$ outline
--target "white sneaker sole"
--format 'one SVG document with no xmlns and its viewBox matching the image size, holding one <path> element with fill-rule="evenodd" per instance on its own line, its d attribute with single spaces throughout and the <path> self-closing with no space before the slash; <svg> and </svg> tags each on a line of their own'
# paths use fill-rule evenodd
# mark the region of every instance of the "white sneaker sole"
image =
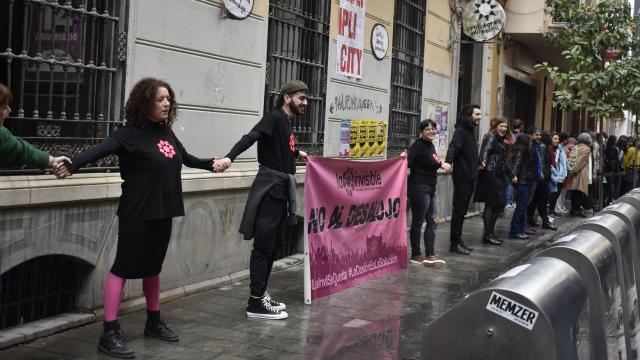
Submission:
<svg viewBox="0 0 640 360">
<path fill-rule="evenodd" d="M 438 267 L 446 265 L 446 262 L 442 260 L 437 260 L 433 261 L 425 260 L 424 262 L 423 260 L 423 265 L 429 267 Z"/>
<path fill-rule="evenodd" d="M 247 311 L 246 314 L 248 318 L 267 319 L 277 320 L 284 319 L 288 318 L 288 314 L 286 312 L 282 311 L 281 311 L 277 314 L 269 314 L 255 313 Z"/>
</svg>

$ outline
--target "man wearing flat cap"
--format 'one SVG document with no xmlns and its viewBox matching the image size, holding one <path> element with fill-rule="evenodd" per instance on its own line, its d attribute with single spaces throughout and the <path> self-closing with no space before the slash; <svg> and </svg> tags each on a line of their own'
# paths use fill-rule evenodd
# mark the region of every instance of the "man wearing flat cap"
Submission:
<svg viewBox="0 0 640 360">
<path fill-rule="evenodd" d="M 259 170 L 250 190 L 240 227 L 240 231 L 246 240 L 254 239 L 250 260 L 250 295 L 246 309 L 247 317 L 270 319 L 284 319 L 289 316 L 285 311 L 286 305 L 271 298 L 266 291 L 274 259 L 280 247 L 286 222 L 295 225 L 295 158 L 306 159 L 307 154 L 295 148 L 295 142 L 292 130 L 292 121 L 295 116 L 304 114 L 308 97 L 308 87 L 304 82 L 297 80 L 290 80 L 282 86 L 275 108 L 263 116 L 250 132 L 242 137 L 224 158 L 214 160 L 214 170 L 218 172 L 226 170 L 235 158 L 250 147 L 257 141 Z"/>
</svg>

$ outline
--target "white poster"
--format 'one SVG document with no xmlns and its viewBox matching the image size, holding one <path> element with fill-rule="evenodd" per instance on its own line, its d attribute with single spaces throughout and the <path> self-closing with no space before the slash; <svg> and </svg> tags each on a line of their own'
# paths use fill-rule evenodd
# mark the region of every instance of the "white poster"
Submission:
<svg viewBox="0 0 640 360">
<path fill-rule="evenodd" d="M 365 4 L 365 0 L 340 0 L 340 5 L 338 19 L 337 52 L 336 74 L 361 79 L 362 77 L 362 71 L 364 40 Z"/>
</svg>

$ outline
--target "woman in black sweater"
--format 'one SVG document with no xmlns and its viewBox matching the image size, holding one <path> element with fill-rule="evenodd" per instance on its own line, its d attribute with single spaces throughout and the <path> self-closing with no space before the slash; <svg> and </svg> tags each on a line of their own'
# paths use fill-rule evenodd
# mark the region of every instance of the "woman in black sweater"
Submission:
<svg viewBox="0 0 640 360">
<path fill-rule="evenodd" d="M 121 358 L 134 358 L 134 354 L 124 343 L 117 318 L 122 289 L 127 279 L 142 278 L 143 290 L 147 304 L 147 319 L 144 335 L 172 342 L 179 341 L 178 336 L 166 326 L 159 313 L 159 276 L 171 236 L 172 218 L 184 215 L 181 181 L 181 169 L 183 165 L 212 171 L 212 159 L 199 159 L 187 153 L 171 128 L 176 116 L 177 105 L 173 90 L 166 82 L 152 78 L 145 78 L 136 84 L 131 92 L 125 108 L 126 125 L 117 130 L 101 143 L 75 156 L 64 175 L 68 176 L 84 165 L 112 154 L 118 155 L 123 183 L 117 214 L 119 218 L 119 231 L 116 258 L 105 282 L 104 295 L 104 331 L 99 341 L 99 349 L 109 355 Z"/>
<path fill-rule="evenodd" d="M 446 263 L 435 255 L 434 246 L 436 225 L 434 219 L 437 202 L 436 195 L 437 170 L 444 165 L 436 152 L 432 141 L 437 133 L 436 123 L 430 119 L 419 122 L 420 136 L 410 147 L 408 157 L 408 165 L 410 172 L 408 183 L 408 194 L 412 215 L 412 220 L 410 230 L 411 255 L 410 262 L 427 265 L 442 265 Z M 427 224 L 424 233 L 425 257 L 421 256 L 420 243 L 421 228 L 426 219 Z"/>
<path fill-rule="evenodd" d="M 483 243 L 494 245 L 501 245 L 503 241 L 496 237 L 494 230 L 496 222 L 500 212 L 504 207 L 506 203 L 506 194 L 507 182 L 515 178 L 506 162 L 506 155 L 507 151 L 504 141 L 506 137 L 513 137 L 509 130 L 507 118 L 496 118 L 491 121 L 491 127 L 488 133 L 484 137 L 479 156 L 480 169 L 475 191 L 475 197 L 474 201 L 481 202 L 485 204 L 483 215 L 484 225 L 484 230 Z"/>
</svg>

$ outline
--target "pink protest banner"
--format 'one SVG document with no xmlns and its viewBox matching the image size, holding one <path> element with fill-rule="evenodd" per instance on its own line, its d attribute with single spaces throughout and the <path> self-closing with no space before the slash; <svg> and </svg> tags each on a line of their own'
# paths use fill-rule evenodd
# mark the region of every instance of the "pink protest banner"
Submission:
<svg viewBox="0 0 640 360">
<path fill-rule="evenodd" d="M 399 158 L 376 162 L 363 162 L 310 157 L 307 163 L 305 186 L 305 216 L 306 220 L 305 269 L 305 302 L 338 292 L 366 280 L 407 267 L 406 185 L 407 159 Z"/>
</svg>

